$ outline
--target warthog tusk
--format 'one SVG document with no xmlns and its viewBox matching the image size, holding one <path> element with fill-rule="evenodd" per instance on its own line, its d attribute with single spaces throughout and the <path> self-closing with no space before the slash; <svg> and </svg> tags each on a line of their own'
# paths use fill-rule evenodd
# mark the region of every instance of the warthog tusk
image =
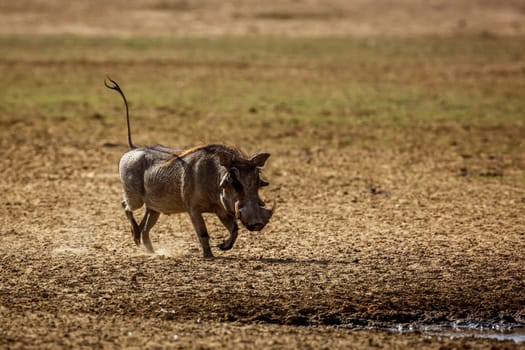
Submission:
<svg viewBox="0 0 525 350">
<path fill-rule="evenodd" d="M 274 213 L 274 212 L 277 207 L 277 205 L 276 200 L 273 200 L 272 202 L 272 206 L 270 210 L 271 214 L 272 217 Z"/>
<path fill-rule="evenodd" d="M 239 207 L 239 201 L 236 201 L 234 204 L 235 214 L 236 218 L 240 220 L 241 219 Z"/>
</svg>

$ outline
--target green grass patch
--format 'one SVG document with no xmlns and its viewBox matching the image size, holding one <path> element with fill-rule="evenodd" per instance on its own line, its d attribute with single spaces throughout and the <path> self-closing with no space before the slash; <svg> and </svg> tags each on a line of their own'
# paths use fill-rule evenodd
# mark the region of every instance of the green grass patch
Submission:
<svg viewBox="0 0 525 350">
<path fill-rule="evenodd" d="M 64 36 L 35 38 L 20 37 L 0 38 L 0 73 L 2 80 L 0 91 L 0 112 L 72 117 L 95 113 L 114 114 L 112 108 L 120 105 L 117 97 L 102 86 L 105 74 L 110 74 L 121 83 L 132 105 L 132 113 L 154 117 L 164 108 L 170 107 L 175 113 L 192 111 L 195 115 L 219 114 L 225 122 L 246 122 L 271 120 L 321 123 L 325 122 L 360 123 L 403 126 L 450 121 L 471 125 L 523 124 L 525 117 L 525 42 L 513 39 L 469 38 L 382 39 L 364 40 L 337 38 L 294 39 L 256 38 L 149 38 L 127 39 L 105 38 L 81 38 Z"/>
</svg>

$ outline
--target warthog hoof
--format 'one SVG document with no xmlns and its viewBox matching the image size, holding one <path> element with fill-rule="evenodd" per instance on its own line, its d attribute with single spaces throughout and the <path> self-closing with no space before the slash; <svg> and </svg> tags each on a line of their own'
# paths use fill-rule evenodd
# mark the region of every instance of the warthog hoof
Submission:
<svg viewBox="0 0 525 350">
<path fill-rule="evenodd" d="M 141 234 L 137 235 L 132 231 L 132 235 L 134 242 L 137 245 L 135 246 L 140 246 L 140 235 Z"/>
<path fill-rule="evenodd" d="M 233 245 L 233 244 L 225 240 L 225 241 L 220 244 L 217 246 L 220 250 L 225 251 L 232 249 Z"/>
</svg>

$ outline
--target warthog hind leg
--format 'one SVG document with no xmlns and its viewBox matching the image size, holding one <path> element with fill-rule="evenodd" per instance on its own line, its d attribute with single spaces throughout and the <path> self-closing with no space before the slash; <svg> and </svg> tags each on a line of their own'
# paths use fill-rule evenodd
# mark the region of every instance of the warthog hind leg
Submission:
<svg viewBox="0 0 525 350">
<path fill-rule="evenodd" d="M 154 249 L 149 236 L 149 232 L 156 223 L 160 215 L 160 213 L 147 208 L 143 219 L 140 225 L 140 230 L 143 242 L 146 248 L 150 253 L 154 253 Z"/>
<path fill-rule="evenodd" d="M 219 218 L 223 224 L 228 230 L 230 235 L 229 235 L 228 239 L 224 240 L 218 247 L 220 249 L 224 251 L 226 250 L 230 250 L 233 246 L 235 242 L 238 235 L 238 226 L 236 218 L 231 215 L 227 214 L 224 216 L 219 216 Z"/>
<path fill-rule="evenodd" d="M 125 200 L 121 203 L 127 218 L 131 225 L 131 232 L 135 243 L 138 247 L 140 244 L 140 239 L 141 229 L 137 223 L 133 215 L 133 212 L 129 209 L 127 204 Z M 142 227 L 142 222 L 141 225 Z"/>
</svg>

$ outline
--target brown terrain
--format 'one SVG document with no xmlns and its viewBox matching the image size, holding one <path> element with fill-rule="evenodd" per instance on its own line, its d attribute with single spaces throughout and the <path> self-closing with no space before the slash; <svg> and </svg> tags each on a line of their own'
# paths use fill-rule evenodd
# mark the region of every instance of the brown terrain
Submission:
<svg viewBox="0 0 525 350">
<path fill-rule="evenodd" d="M 435 337 L 424 330 L 427 326 L 525 325 L 525 153 L 504 151 L 524 147 L 525 126 L 466 127 L 452 121 L 399 129 L 356 124 L 295 125 L 269 121 L 263 129 L 235 127 L 229 130 L 213 128 L 213 115 L 180 129 L 176 120 L 139 130 L 148 120 L 140 117 L 133 120 L 139 140 L 176 140 L 169 147 L 193 146 L 201 141 L 228 140 L 248 152 L 267 151 L 273 153 L 263 174 L 272 184 L 261 196 L 276 200 L 279 209 L 266 229 L 258 234 L 242 230 L 234 249 L 226 253 L 213 248 L 217 259 L 205 261 L 187 215 L 162 216 L 151 234 L 157 255 L 134 246 L 121 205 L 121 190 L 116 163 L 126 149 L 122 124 L 107 122 L 105 115 L 96 114 L 82 121 L 41 116 L 37 119 L 2 113 L 0 117 L 0 193 L 0 348 L 243 348 L 310 349 L 355 348 L 521 348 L 524 344 L 476 338 Z M 525 5 L 520 1 L 218 1 L 89 1 L 71 5 L 63 0 L 0 2 L 0 35 L 167 36 L 388 36 L 506 35 L 522 40 L 525 33 Z M 206 216 L 214 248 L 227 234 L 215 217 Z M 115 109 L 104 113 L 121 116 L 120 102 L 115 96 Z M 412 326 L 414 332 L 398 332 L 395 328 Z M 488 148 L 495 151 L 489 154 L 479 150 Z"/>
<path fill-rule="evenodd" d="M 0 29 L 3 34 L 26 34 L 33 35 L 70 34 L 88 36 L 176 36 L 234 36 L 253 35 L 276 36 L 349 36 L 353 37 L 447 35 L 487 34 L 520 36 L 525 33 L 525 6 L 521 0 L 428 0 L 424 1 L 406 0 L 356 0 L 352 1 L 338 0 L 285 0 L 281 1 L 233 0 L 226 1 L 216 0 L 193 1 L 189 0 L 130 0 L 70 2 L 62 0 L 20 0 L 16 1 L 1 0 L 0 5 Z"/>
</svg>

